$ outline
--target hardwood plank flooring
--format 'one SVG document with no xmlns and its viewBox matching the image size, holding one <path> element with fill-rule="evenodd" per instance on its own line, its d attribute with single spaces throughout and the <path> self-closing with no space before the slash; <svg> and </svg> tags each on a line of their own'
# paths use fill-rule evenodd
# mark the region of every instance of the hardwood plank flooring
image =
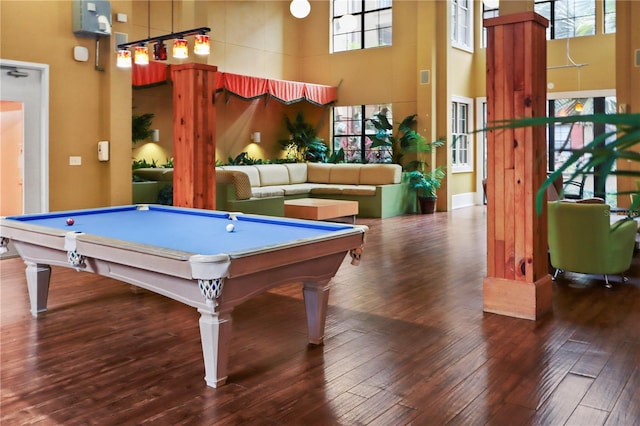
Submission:
<svg viewBox="0 0 640 426">
<path fill-rule="evenodd" d="M 246 302 L 234 310 L 228 385 L 215 389 L 205 386 L 198 323 L 199 315 L 194 309 L 147 291 L 134 292 L 128 284 L 64 268 L 53 268 L 48 312 L 36 319 L 30 316 L 23 262 L 18 258 L 0 260 L 0 423 L 4 425 L 128 425 L 132 424 L 187 425 L 573 425 L 640 425 L 640 255 L 636 255 L 628 284 L 617 281 L 612 291 L 605 288 L 601 277 L 565 273 L 554 285 L 553 313 L 536 322 L 482 313 L 482 280 L 486 273 L 486 208 L 472 207 L 446 213 L 357 220 L 371 228 L 360 267 L 354 267 L 346 260 L 333 281 L 324 346 L 307 346 L 305 312 L 299 283 L 288 284 Z"/>
</svg>

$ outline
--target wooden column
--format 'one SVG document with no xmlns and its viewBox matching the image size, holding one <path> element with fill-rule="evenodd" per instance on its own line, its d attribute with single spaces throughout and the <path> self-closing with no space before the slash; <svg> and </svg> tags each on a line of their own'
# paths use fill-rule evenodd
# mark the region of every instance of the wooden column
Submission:
<svg viewBox="0 0 640 426">
<path fill-rule="evenodd" d="M 483 299 L 484 311 L 528 319 L 538 319 L 551 308 L 552 288 L 547 265 L 547 223 L 546 202 L 541 216 L 536 213 L 535 198 L 538 189 L 546 177 L 546 138 L 544 126 L 489 131 L 487 137 L 487 275 L 483 284 Z M 488 127 L 495 121 L 546 115 L 546 19 L 532 12 L 520 12 L 484 21 L 488 34 L 487 57 L 487 101 Z"/>
<path fill-rule="evenodd" d="M 171 66 L 171 76 L 173 85 L 174 157 L 174 187 L 173 202 L 175 206 L 209 209 L 215 209 L 216 194 L 215 167 L 215 86 L 217 67 L 208 65 L 192 63 Z"/>
</svg>

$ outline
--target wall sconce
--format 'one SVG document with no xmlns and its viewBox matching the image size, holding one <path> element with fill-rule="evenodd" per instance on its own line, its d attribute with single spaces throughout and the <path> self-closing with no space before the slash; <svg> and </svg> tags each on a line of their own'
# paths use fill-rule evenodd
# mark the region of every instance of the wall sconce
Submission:
<svg viewBox="0 0 640 426">
<path fill-rule="evenodd" d="M 151 138 L 152 142 L 160 142 L 159 129 L 153 129 L 151 134 Z"/>
<path fill-rule="evenodd" d="M 251 138 L 252 142 L 256 143 L 260 143 L 261 141 L 261 133 L 259 132 L 254 132 L 251 134 Z"/>
</svg>

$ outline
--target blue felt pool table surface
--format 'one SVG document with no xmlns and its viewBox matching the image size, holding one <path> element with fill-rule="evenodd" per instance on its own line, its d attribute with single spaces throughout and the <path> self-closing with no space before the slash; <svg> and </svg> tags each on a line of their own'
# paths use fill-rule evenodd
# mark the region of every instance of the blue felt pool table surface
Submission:
<svg viewBox="0 0 640 426">
<path fill-rule="evenodd" d="M 353 228 L 350 225 L 240 214 L 235 215 L 225 212 L 185 209 L 157 205 L 141 206 L 126 206 L 18 216 L 5 218 L 44 227 L 57 229 L 67 232 L 79 232 L 91 235 L 197 254 L 205 255 L 252 251 L 328 235 Z M 230 223 L 234 225 L 234 232 L 227 232 L 226 227 Z M 67 218 L 74 219 L 74 225 L 66 225 Z"/>
</svg>

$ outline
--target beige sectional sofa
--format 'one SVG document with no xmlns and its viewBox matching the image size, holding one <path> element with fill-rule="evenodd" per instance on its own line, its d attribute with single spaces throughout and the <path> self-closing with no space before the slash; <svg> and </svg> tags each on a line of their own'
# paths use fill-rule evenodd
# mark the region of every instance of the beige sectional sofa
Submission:
<svg viewBox="0 0 640 426">
<path fill-rule="evenodd" d="M 244 166 L 222 166 L 216 168 L 217 194 L 217 210 L 284 216 L 284 199 L 311 197 L 359 201 L 359 217 L 390 217 L 406 213 L 412 205 L 407 183 L 403 182 L 401 166 L 396 164 L 338 164 L 316 163 L 287 163 Z"/>
</svg>

